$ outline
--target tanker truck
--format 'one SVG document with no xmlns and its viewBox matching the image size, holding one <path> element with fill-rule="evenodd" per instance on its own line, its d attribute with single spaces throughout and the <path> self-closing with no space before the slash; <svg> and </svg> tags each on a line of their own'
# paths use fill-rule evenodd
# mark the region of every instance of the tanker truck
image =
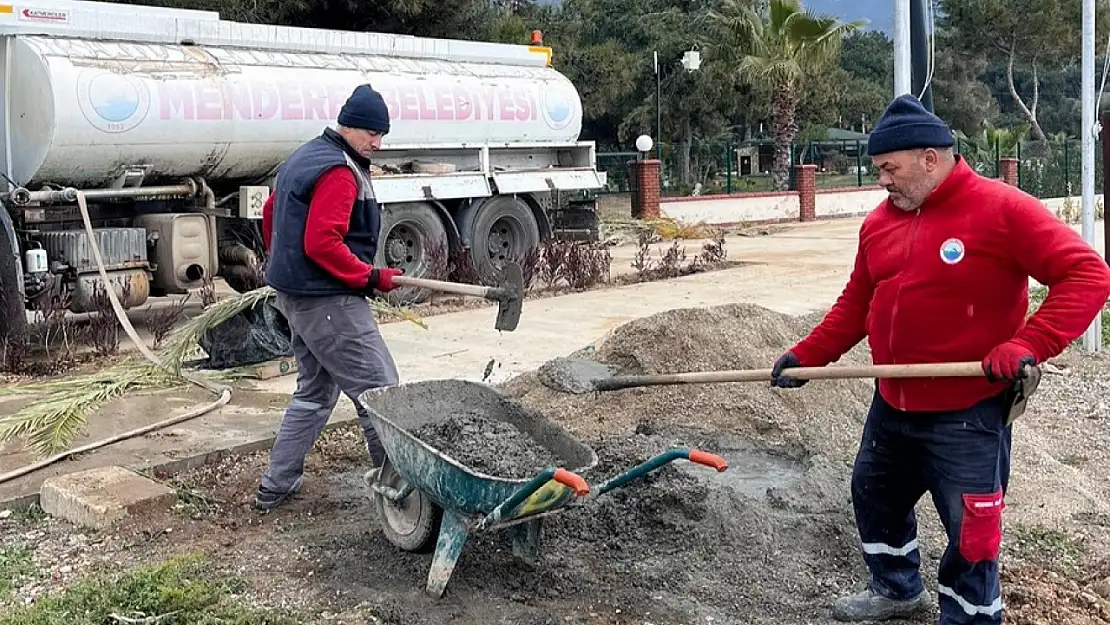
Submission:
<svg viewBox="0 0 1110 625">
<path fill-rule="evenodd" d="M 281 163 L 300 145 L 334 123 L 340 107 L 357 84 L 369 83 L 384 95 L 393 127 L 373 159 L 372 184 L 384 215 L 376 264 L 403 267 L 408 275 L 428 276 L 446 254 L 465 260 L 479 276 L 492 276 L 506 259 L 522 259 L 548 237 L 596 237 L 596 191 L 605 185 L 605 174 L 597 170 L 594 142 L 579 141 L 583 111 L 576 87 L 552 66 L 552 51 L 534 31 L 531 42 L 515 45 L 251 24 L 223 20 L 215 13 L 105 3 L 36 0 L 0 6 L 0 35 L 4 57 L 2 115 L 4 145 L 0 159 L 6 190 L 0 193 L 0 336 L 27 330 L 27 314 L 41 298 L 65 296 L 70 312 L 93 311 L 97 292 L 110 287 L 132 308 L 152 297 L 190 292 L 218 275 L 239 291 L 262 260 L 260 213 Z M 104 284 L 90 242 L 98 244 L 110 284 Z M 87 221 L 77 202 L 77 190 L 87 199 Z M 421 292 L 401 293 L 404 302 L 419 301 Z"/>
</svg>

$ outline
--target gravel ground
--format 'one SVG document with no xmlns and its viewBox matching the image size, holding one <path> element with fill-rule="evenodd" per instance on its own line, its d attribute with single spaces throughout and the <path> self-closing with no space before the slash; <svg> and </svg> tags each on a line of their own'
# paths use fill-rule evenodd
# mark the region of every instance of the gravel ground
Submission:
<svg viewBox="0 0 1110 625">
<path fill-rule="evenodd" d="M 33 548 L 36 573 L 15 580 L 14 600 L 23 602 L 103 561 L 122 567 L 196 549 L 213 553 L 221 568 L 249 579 L 258 605 L 298 608 L 320 623 L 595 624 L 676 625 L 694 623 L 832 625 L 827 609 L 835 596 L 861 587 L 864 577 L 848 497 L 850 467 L 873 386 L 869 381 L 816 381 L 799 390 L 778 390 L 761 383 L 649 388 L 585 395 L 558 393 L 538 382 L 533 372 L 504 384 L 505 393 L 556 421 L 594 447 L 601 463 L 584 475 L 593 485 L 673 446 L 698 448 L 722 455 L 731 465 L 723 474 L 679 460 L 642 479 L 545 520 L 544 560 L 534 568 L 514 560 L 503 532 L 472 535 L 443 599 L 437 602 L 421 595 L 431 556 L 399 551 L 384 539 L 360 476 L 366 467 L 357 430 L 328 434 L 309 457 L 304 491 L 287 508 L 261 517 L 247 508 L 267 455 L 228 459 L 172 479 L 184 495 L 178 508 L 164 515 L 139 519 L 104 533 L 83 532 L 56 521 L 0 520 L 0 546 Z M 1069 352 L 1054 363 L 1063 373 L 1048 376 L 1015 431 L 1013 477 L 1005 520 L 1004 588 L 1009 621 L 1021 625 L 1110 625 L 1110 516 L 1110 481 L 1104 472 L 1110 447 L 1110 411 L 1107 406 L 1107 360 Z M 709 309 L 674 311 L 626 324 L 600 345 L 574 356 L 612 364 L 623 373 L 655 373 L 732 368 L 765 368 L 819 318 L 789 318 L 755 306 L 738 305 Z M 945 545 L 929 498 L 918 505 L 927 581 Z M 857 347 L 844 361 L 867 362 L 866 349 Z"/>
</svg>

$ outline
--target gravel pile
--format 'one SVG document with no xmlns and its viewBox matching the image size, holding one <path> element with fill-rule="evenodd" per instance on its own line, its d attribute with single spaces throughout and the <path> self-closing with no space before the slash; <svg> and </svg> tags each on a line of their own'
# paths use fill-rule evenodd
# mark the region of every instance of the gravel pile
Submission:
<svg viewBox="0 0 1110 625">
<path fill-rule="evenodd" d="M 874 388 L 872 380 L 813 381 L 801 389 L 775 389 L 762 382 L 650 387 L 581 395 L 555 391 L 542 383 L 535 371 L 514 378 L 501 386 L 505 392 L 583 435 L 597 435 L 631 431 L 640 423 L 687 425 L 712 430 L 742 434 L 753 440 L 781 447 L 797 447 L 841 461 L 851 460 Z M 619 327 L 596 348 L 569 355 L 610 365 L 616 375 L 654 374 L 735 369 L 767 369 L 787 349 L 808 332 L 821 316 L 793 317 L 748 303 L 701 309 L 677 309 L 633 321 Z M 869 363 L 866 347 L 857 347 L 840 362 Z"/>
</svg>

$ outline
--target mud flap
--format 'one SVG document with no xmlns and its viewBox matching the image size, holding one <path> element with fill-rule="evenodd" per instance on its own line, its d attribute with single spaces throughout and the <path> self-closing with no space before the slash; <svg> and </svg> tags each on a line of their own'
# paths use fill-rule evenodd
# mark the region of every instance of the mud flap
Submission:
<svg viewBox="0 0 1110 625">
<path fill-rule="evenodd" d="M 1038 366 L 1026 367 L 1027 374 L 1025 378 L 1017 381 L 1006 397 L 1010 406 L 1006 422 L 1007 426 L 1011 425 L 1014 421 L 1025 413 L 1029 399 L 1035 392 L 1039 384 L 1042 374 L 1042 369 Z"/>
</svg>

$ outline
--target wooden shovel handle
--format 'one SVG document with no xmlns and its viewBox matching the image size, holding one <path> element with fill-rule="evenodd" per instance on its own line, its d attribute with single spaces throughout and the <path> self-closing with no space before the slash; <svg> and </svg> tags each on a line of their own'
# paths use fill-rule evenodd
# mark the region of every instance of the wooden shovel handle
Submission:
<svg viewBox="0 0 1110 625">
<path fill-rule="evenodd" d="M 391 281 L 396 285 L 418 287 L 440 292 L 444 292 L 490 299 L 497 299 L 501 293 L 501 289 L 484 286 L 433 280 L 403 276 L 394 276 Z"/>
<path fill-rule="evenodd" d="M 784 369 L 782 375 L 806 380 L 827 379 L 961 377 L 981 377 L 985 375 L 980 362 L 959 362 L 955 363 L 874 365 L 856 366 L 805 367 Z M 772 378 L 772 369 L 734 370 L 631 376 L 618 376 L 595 381 L 596 390 L 612 390 L 642 386 L 734 382 L 769 382 Z"/>
</svg>

